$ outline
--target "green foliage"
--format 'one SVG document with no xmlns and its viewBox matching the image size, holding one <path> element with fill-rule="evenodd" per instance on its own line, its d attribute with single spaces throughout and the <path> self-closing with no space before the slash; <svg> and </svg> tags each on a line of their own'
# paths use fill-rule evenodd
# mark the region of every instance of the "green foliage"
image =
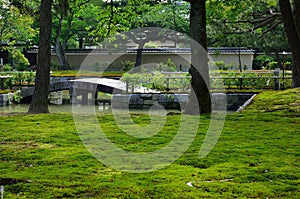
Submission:
<svg viewBox="0 0 300 199">
<path fill-rule="evenodd" d="M 156 65 L 158 66 L 156 67 L 158 71 L 173 72 L 177 71 L 177 67 L 175 63 L 171 61 L 170 57 L 167 62 L 168 63 L 164 63 L 162 62 Z"/>
<path fill-rule="evenodd" d="M 144 48 L 158 48 L 158 44 L 151 42 L 147 42 L 144 46 Z"/>
<path fill-rule="evenodd" d="M 279 67 L 278 62 L 274 61 L 270 62 L 269 62 L 267 66 L 267 69 L 270 70 L 274 70 L 274 69 Z"/>
<path fill-rule="evenodd" d="M 32 27 L 33 22 L 33 18 L 31 16 L 21 12 L 18 8 L 14 6 L 7 1 L 0 1 L 0 27 L 1 31 L 0 38 L 1 44 L 6 43 L 8 45 L 1 45 L 1 50 L 8 51 L 13 61 L 13 67 L 18 70 L 25 70 L 29 65 L 29 63 L 22 52 L 22 49 L 16 47 L 15 44 L 22 44 L 25 46 L 29 44 L 36 35 L 37 30 Z"/>
<path fill-rule="evenodd" d="M 13 98 L 13 102 L 16 103 L 20 103 L 23 97 L 21 94 L 22 93 L 18 90 L 19 91 L 14 92 Z"/>
<path fill-rule="evenodd" d="M 269 71 L 255 72 L 247 71 L 243 72 L 233 71 L 217 71 L 217 74 L 215 71 L 211 71 L 211 88 L 213 89 L 217 88 L 234 89 L 238 89 L 242 86 L 242 89 L 273 89 L 274 87 L 274 83 L 275 79 L 274 76 L 274 72 L 275 71 L 271 70 Z M 284 83 L 286 88 L 290 88 L 291 86 L 291 73 L 289 72 L 285 74 L 285 76 Z M 281 84 L 283 84 L 283 79 L 280 79 Z M 279 75 L 282 77 L 282 74 Z"/>
<path fill-rule="evenodd" d="M 21 71 L 26 71 L 29 65 L 29 61 L 28 60 L 23 53 L 22 53 L 20 48 L 18 48 L 14 47 L 11 43 L 11 45 L 3 47 L 2 48 L 3 50 L 8 51 L 13 60 L 13 66 L 16 70 Z"/>
<path fill-rule="evenodd" d="M 10 64 L 7 64 L 3 65 L 3 70 L 4 72 L 8 72 L 13 70 L 12 66 Z"/>
<path fill-rule="evenodd" d="M 13 77 L 7 79 L 6 82 L 7 87 L 10 87 L 15 84 L 16 85 L 33 85 L 34 83 L 36 72 L 30 71 L 22 71 L 24 72 L 18 71 L 13 71 L 9 72 L 4 72 L 0 73 L 0 75 L 4 75 L 11 76 Z"/>
<path fill-rule="evenodd" d="M 292 63 L 288 61 L 285 63 L 285 69 L 290 70 L 292 70 Z"/>
<path fill-rule="evenodd" d="M 55 62 L 51 62 L 51 70 L 57 71 L 57 69 L 58 71 L 60 67 L 59 63 Z"/>
<path fill-rule="evenodd" d="M 275 61 L 275 58 L 271 56 L 265 55 L 260 55 L 256 57 L 255 56 L 253 63 L 256 67 L 261 69 L 262 68 L 267 68 L 267 65 L 271 62 Z"/>
<path fill-rule="evenodd" d="M 280 17 L 275 16 L 270 13 L 271 8 L 275 12 L 280 12 L 276 0 L 272 0 L 268 1 L 264 0 L 255 1 L 247 0 L 237 3 L 237 1 L 222 1 L 211 0 L 207 2 L 207 21 L 208 43 L 211 46 L 234 46 L 232 47 L 244 46 L 257 49 L 262 52 L 268 53 L 277 51 L 281 51 L 288 48 L 287 38 L 285 34 L 283 24 Z"/>
<path fill-rule="evenodd" d="M 1 1 L 0 4 L 0 17 L 1 15 L 0 21 L 1 33 L 0 38 L 1 42 L 6 42 L 10 45 L 14 44 L 17 40 L 19 42 L 24 42 L 24 43 L 29 41 L 36 35 L 37 31 L 30 26 L 33 24 L 33 18 L 30 16 L 20 12 L 20 10 L 6 1 Z"/>
<path fill-rule="evenodd" d="M 154 72 L 153 75 L 152 79 L 150 80 L 148 84 L 150 85 L 146 86 L 156 90 L 165 91 L 167 87 L 166 82 L 165 75 L 162 74 L 158 72 Z M 150 86 L 151 84 L 152 82 L 152 87 Z"/>
<path fill-rule="evenodd" d="M 160 91 L 170 91 L 168 90 L 177 91 L 185 91 L 189 88 L 190 84 L 190 77 L 188 73 L 184 73 L 176 74 L 178 73 L 171 74 L 175 71 L 174 67 L 177 67 L 171 63 L 173 62 L 170 62 L 168 67 L 168 64 L 159 64 L 157 67 L 157 71 L 147 72 L 148 71 L 143 71 L 140 73 L 132 73 L 134 74 L 127 73 L 123 74 L 123 75 L 120 80 L 124 82 L 126 82 L 127 86 L 133 90 L 135 90 L 132 88 L 136 88 L 140 86 L 150 89 L 152 89 Z M 165 74 L 162 72 L 167 72 L 167 71 L 172 73 L 169 73 Z M 178 78 L 173 78 L 175 76 Z M 179 76 L 180 78 L 177 77 Z"/>
<path fill-rule="evenodd" d="M 215 65 L 218 70 L 227 70 L 228 68 L 227 69 L 226 65 L 224 61 L 217 61 L 213 63 L 215 64 Z"/>
<path fill-rule="evenodd" d="M 127 73 L 123 74 L 123 75 L 120 80 L 126 83 L 127 89 L 131 88 L 131 91 L 134 92 L 134 88 L 136 88 L 144 84 L 145 76 L 143 76 L 137 73 L 129 74 L 131 73 Z"/>
<path fill-rule="evenodd" d="M 234 63 L 225 64 L 225 62 L 223 61 L 218 61 L 214 62 L 210 62 L 209 64 L 209 68 L 210 66 L 211 70 L 223 70 L 225 71 L 229 69 L 230 70 L 232 70 L 234 67 Z"/>
<path fill-rule="evenodd" d="M 129 61 L 131 60 L 127 60 L 121 63 L 123 67 L 124 72 L 125 71 L 129 71 L 135 67 L 135 62 Z"/>
</svg>

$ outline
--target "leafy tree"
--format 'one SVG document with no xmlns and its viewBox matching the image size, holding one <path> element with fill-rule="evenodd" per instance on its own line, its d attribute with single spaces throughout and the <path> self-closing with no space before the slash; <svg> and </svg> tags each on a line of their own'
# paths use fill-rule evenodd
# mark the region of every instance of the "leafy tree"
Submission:
<svg viewBox="0 0 300 199">
<path fill-rule="evenodd" d="M 100 22 L 98 28 L 91 33 L 94 35 L 101 41 L 105 38 L 121 32 L 125 32 L 131 29 L 140 29 L 141 33 L 138 31 L 131 31 L 126 35 L 129 39 L 137 44 L 136 66 L 140 65 L 142 61 L 142 50 L 145 44 L 152 41 L 157 40 L 165 41 L 171 39 L 175 41 L 174 33 L 171 38 L 168 34 L 160 34 L 157 29 L 143 28 L 144 27 L 153 27 L 166 28 L 183 32 L 189 31 L 187 18 L 188 8 L 187 3 L 173 0 L 163 1 L 155 1 L 149 0 L 145 1 L 135 0 L 128 0 L 126 1 L 111 1 L 105 4 L 100 14 L 98 20 Z M 113 43 L 118 43 L 118 39 L 116 37 Z M 120 40 L 124 43 L 124 39 Z M 167 14 L 160 14 L 162 13 L 169 13 Z"/>
<path fill-rule="evenodd" d="M 252 48 L 265 53 L 274 52 L 276 53 L 278 62 L 280 63 L 279 52 L 288 49 L 286 37 L 284 32 L 280 13 L 276 11 L 278 8 L 276 1 L 272 0 L 249 1 L 249 0 L 236 4 L 232 1 L 209 1 L 209 6 L 208 13 L 213 16 L 212 19 L 209 19 L 208 29 L 211 45 L 220 46 L 244 46 Z"/>
<path fill-rule="evenodd" d="M 36 74 L 34 94 L 29 108 L 28 113 L 34 114 L 39 113 L 49 113 L 48 106 L 48 95 L 50 80 L 50 76 L 51 54 L 51 45 L 52 23 L 52 13 L 51 9 L 52 5 L 52 0 L 42 0 L 40 8 L 40 27 L 39 42 L 38 61 L 38 65 Z"/>
<path fill-rule="evenodd" d="M 53 34 L 56 52 L 60 65 L 60 69 L 64 70 L 69 69 L 69 63 L 65 54 L 65 50 L 71 46 L 74 47 L 76 42 L 79 42 L 78 48 L 82 48 L 84 39 L 88 39 L 88 31 L 90 31 L 92 26 L 95 26 L 98 22 L 94 19 L 100 9 L 100 7 L 92 1 L 82 0 L 71 0 L 67 1 L 59 0 L 54 2 L 53 21 Z"/>
<path fill-rule="evenodd" d="M 28 15 L 22 13 L 20 9 L 13 5 L 8 1 L 0 1 L 0 36 L 1 50 L 5 50 L 9 52 L 13 59 L 12 64 L 16 63 L 18 65 L 22 65 L 26 68 L 29 64 L 28 60 L 25 57 L 22 52 L 22 47 L 16 47 L 16 45 L 23 46 L 30 44 L 33 37 L 35 36 L 36 32 L 31 26 L 33 23 L 33 18 Z"/>
<path fill-rule="evenodd" d="M 56 19 L 55 22 L 58 22 L 52 24 L 56 29 L 57 30 L 53 31 L 55 34 L 55 48 L 56 52 L 60 65 L 60 69 L 65 70 L 69 69 L 69 64 L 66 56 L 65 55 L 66 42 L 68 35 L 66 35 L 63 39 L 62 36 L 62 31 L 63 25 L 65 18 L 67 18 L 70 13 L 70 6 L 69 1 L 58 0 L 53 6 L 55 11 L 53 14 L 56 17 L 52 17 Z M 67 19 L 66 22 L 67 29 L 70 31 L 71 29 L 71 23 L 72 21 Z"/>
</svg>

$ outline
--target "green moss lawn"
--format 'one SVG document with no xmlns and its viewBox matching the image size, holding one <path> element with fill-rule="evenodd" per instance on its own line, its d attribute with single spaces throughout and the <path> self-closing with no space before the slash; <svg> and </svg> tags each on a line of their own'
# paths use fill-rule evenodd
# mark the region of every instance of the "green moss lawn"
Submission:
<svg viewBox="0 0 300 199">
<path fill-rule="evenodd" d="M 71 113 L 48 114 L 32 115 L 20 114 L 4 115 L 0 116 L 0 184 L 5 185 L 4 198 L 148 198 L 300 198 L 300 89 L 292 89 L 284 91 L 265 91 L 258 95 L 250 106 L 242 113 L 227 114 L 225 125 L 218 143 L 206 157 L 199 159 L 198 155 L 209 121 L 209 117 L 201 116 L 201 124 L 196 137 L 190 148 L 181 157 L 168 167 L 154 172 L 137 174 L 118 171 L 104 165 L 90 154 L 82 143 L 77 133 Z M 134 138 L 122 132 L 115 123 L 111 114 L 100 113 L 98 117 L 102 127 L 107 130 L 107 136 L 121 147 L 129 151 L 153 151 L 171 141 L 178 127 L 178 122 L 180 115 L 168 115 L 166 127 L 159 133 L 151 138 L 143 139 Z M 149 116 L 140 114 L 133 114 L 134 122 L 142 124 L 149 123 Z"/>
</svg>

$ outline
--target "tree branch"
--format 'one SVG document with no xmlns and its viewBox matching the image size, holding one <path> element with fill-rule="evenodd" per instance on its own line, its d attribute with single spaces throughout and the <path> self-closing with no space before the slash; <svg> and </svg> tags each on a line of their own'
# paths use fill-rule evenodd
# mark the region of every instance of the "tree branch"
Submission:
<svg viewBox="0 0 300 199">
<path fill-rule="evenodd" d="M 262 35 L 258 38 L 261 38 L 262 37 L 267 33 L 275 29 L 278 25 L 282 23 L 282 20 L 279 21 L 269 28 L 267 30 L 263 31 Z"/>
</svg>

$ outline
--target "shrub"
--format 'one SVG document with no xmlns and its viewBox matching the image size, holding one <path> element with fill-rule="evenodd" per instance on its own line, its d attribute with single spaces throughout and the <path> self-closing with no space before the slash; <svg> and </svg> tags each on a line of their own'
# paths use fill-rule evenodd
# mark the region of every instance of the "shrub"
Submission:
<svg viewBox="0 0 300 199">
<path fill-rule="evenodd" d="M 51 70 L 55 70 L 56 71 L 60 69 L 60 67 L 59 63 L 55 62 L 51 62 Z M 34 67 L 33 65 L 32 68 Z"/>
<path fill-rule="evenodd" d="M 227 69 L 233 70 L 234 68 L 234 63 L 231 63 L 226 65 Z"/>
<path fill-rule="evenodd" d="M 174 62 L 173 63 L 169 57 L 167 64 L 165 63 L 163 63 L 157 64 L 157 70 L 160 71 L 164 71 L 173 72 L 177 71 L 177 68 Z"/>
<path fill-rule="evenodd" d="M 269 62 L 267 66 L 267 69 L 271 70 L 275 70 L 274 69 L 279 67 L 278 62 L 274 61 L 270 62 Z"/>
<path fill-rule="evenodd" d="M 125 71 L 128 71 L 134 68 L 135 66 L 135 62 L 128 60 L 124 61 L 125 62 L 122 61 L 121 63 L 123 67 L 124 72 Z"/>
<path fill-rule="evenodd" d="M 260 55 L 256 57 L 255 58 L 253 62 L 253 66 L 255 69 L 259 69 L 266 68 L 268 64 L 269 63 L 275 61 L 275 58 L 271 56 L 265 55 Z"/>
<path fill-rule="evenodd" d="M 4 65 L 3 66 L 3 71 L 6 72 L 12 71 L 12 69 L 13 69 L 11 65 L 7 64 L 6 64 Z"/>
<path fill-rule="evenodd" d="M 290 62 L 286 62 L 285 65 L 285 69 L 290 70 L 292 69 L 292 63 Z"/>
<path fill-rule="evenodd" d="M 224 61 L 217 61 L 214 63 L 217 69 L 220 70 L 228 70 L 228 68 L 225 63 Z"/>
<path fill-rule="evenodd" d="M 158 48 L 158 45 L 155 43 L 149 42 L 145 44 L 144 47 L 145 48 Z"/>
</svg>

